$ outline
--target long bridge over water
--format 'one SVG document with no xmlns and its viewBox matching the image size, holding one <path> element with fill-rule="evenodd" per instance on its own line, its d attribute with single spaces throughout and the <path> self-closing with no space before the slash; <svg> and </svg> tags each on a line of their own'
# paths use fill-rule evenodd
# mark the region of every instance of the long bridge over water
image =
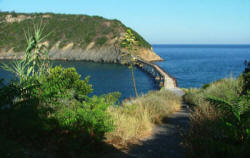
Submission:
<svg viewBox="0 0 250 158">
<path fill-rule="evenodd" d="M 178 94 L 180 95 L 184 95 L 184 92 L 179 88 L 178 87 L 177 80 L 168 73 L 165 71 L 159 66 L 153 63 L 145 61 L 141 59 L 137 58 L 137 66 L 141 68 L 143 70 L 150 74 L 155 80 L 155 81 L 159 83 L 159 86 L 163 87 L 167 90 L 173 91 Z"/>
</svg>

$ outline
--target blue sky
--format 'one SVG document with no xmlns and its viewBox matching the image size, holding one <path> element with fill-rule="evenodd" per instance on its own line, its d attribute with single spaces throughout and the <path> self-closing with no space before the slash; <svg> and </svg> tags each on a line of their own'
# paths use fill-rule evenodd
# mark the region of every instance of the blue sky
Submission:
<svg viewBox="0 0 250 158">
<path fill-rule="evenodd" d="M 30 12 L 47 12 L 64 13 L 81 14 L 98 15 L 112 19 L 118 19 L 128 26 L 133 28 L 152 44 L 250 44 L 250 0 L 0 0 L 0 10 L 3 11 Z"/>
</svg>

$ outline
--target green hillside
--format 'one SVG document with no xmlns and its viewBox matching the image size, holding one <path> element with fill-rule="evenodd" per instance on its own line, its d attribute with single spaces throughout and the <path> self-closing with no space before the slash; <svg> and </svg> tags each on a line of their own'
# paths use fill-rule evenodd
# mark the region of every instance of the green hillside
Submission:
<svg viewBox="0 0 250 158">
<path fill-rule="evenodd" d="M 120 41 L 118 40 L 125 31 L 126 31 L 127 27 L 118 20 L 109 20 L 99 16 L 77 15 L 62 14 L 44 13 L 36 13 L 32 14 L 9 12 L 0 12 L 0 49 L 9 49 L 14 48 L 14 52 L 24 51 L 26 46 L 24 43 L 26 43 L 24 33 L 24 29 L 26 32 L 28 28 L 32 28 L 33 24 L 38 24 L 42 22 L 45 26 L 44 30 L 44 34 L 50 33 L 46 40 L 50 46 L 47 47 L 52 48 L 55 44 L 59 43 L 59 48 L 62 48 L 68 44 L 73 43 L 73 48 L 80 48 L 84 49 L 92 42 L 94 43 L 94 47 L 98 47 L 106 45 L 115 44 L 119 44 Z M 151 48 L 151 45 L 146 41 L 137 33 L 134 30 L 133 32 L 139 42 L 139 46 L 146 48 Z"/>
</svg>

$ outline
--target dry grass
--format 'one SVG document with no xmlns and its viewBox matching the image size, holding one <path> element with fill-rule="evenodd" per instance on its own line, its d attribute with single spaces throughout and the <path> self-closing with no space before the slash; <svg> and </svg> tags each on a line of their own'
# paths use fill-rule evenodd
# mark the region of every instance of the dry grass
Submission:
<svg viewBox="0 0 250 158">
<path fill-rule="evenodd" d="M 127 144 L 143 138 L 151 134 L 153 128 L 155 124 L 162 123 L 162 120 L 167 117 L 174 112 L 181 108 L 181 98 L 173 93 L 165 91 L 152 91 L 145 95 L 128 101 L 123 102 L 122 106 L 118 107 L 111 107 L 109 110 L 115 120 L 116 130 L 106 135 L 107 141 L 113 144 L 119 144 L 122 146 L 127 145 Z"/>
<path fill-rule="evenodd" d="M 207 104 L 207 102 L 205 98 L 208 96 L 213 96 L 218 97 L 225 100 L 229 100 L 231 98 L 228 98 L 229 96 L 236 95 L 240 93 L 242 89 L 242 80 L 237 80 L 231 77 L 232 78 L 226 78 L 210 84 L 206 87 L 207 88 L 201 89 L 192 88 L 187 91 L 185 96 L 184 97 L 185 102 L 191 105 L 203 107 L 203 104 Z"/>
<path fill-rule="evenodd" d="M 231 78 L 228 78 L 212 83 L 205 88 L 201 89 L 189 89 L 189 90 L 184 97 L 184 101 L 189 104 L 190 104 L 193 109 L 190 118 L 190 127 L 188 131 L 185 136 L 185 144 L 186 148 L 190 157 L 216 157 L 216 152 L 215 154 L 213 148 L 217 148 L 210 145 L 211 141 L 212 140 L 223 137 L 223 131 L 220 130 L 221 124 L 221 118 L 223 118 L 224 114 L 214 106 L 209 103 L 206 99 L 206 97 L 211 96 L 215 96 L 221 98 L 225 100 L 230 100 L 230 97 L 235 96 L 241 91 L 242 85 L 242 81 L 238 79 L 238 80 Z"/>
<path fill-rule="evenodd" d="M 206 100 L 207 95 L 208 96 L 214 96 L 228 100 L 230 99 L 229 96 L 236 95 L 241 91 L 242 84 L 242 80 L 236 80 L 232 78 L 227 78 L 210 84 L 207 88 L 203 89 L 189 89 L 184 98 L 185 102 L 191 105 L 193 105 L 193 111 L 191 115 L 191 128 L 196 126 L 200 126 L 205 123 L 203 122 L 210 121 L 214 121 L 218 119 L 219 119 L 222 114 L 213 106 Z M 211 126 L 204 125 L 206 126 L 211 129 Z"/>
</svg>

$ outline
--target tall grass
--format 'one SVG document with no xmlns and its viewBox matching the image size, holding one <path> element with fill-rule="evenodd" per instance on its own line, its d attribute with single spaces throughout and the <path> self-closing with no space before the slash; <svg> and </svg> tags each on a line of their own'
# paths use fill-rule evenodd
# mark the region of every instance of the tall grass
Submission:
<svg viewBox="0 0 250 158">
<path fill-rule="evenodd" d="M 250 144 L 247 134 L 249 135 L 250 124 L 249 120 L 249 116 L 246 115 L 249 110 L 249 95 L 241 96 L 244 85 L 242 78 L 234 79 L 231 77 L 212 83 L 201 89 L 190 89 L 186 94 L 184 98 L 185 102 L 189 104 L 192 107 L 193 111 L 190 118 L 190 128 L 185 137 L 185 145 L 187 149 L 188 153 L 190 157 L 202 157 L 206 158 L 211 157 L 245 157 L 250 156 L 249 150 Z"/>
<path fill-rule="evenodd" d="M 212 96 L 219 97 L 226 100 L 231 98 L 228 98 L 233 95 L 238 96 L 239 96 L 239 94 L 242 90 L 243 84 L 242 80 L 237 80 L 231 77 L 230 78 L 226 78 L 210 84 L 205 88 L 199 89 L 193 88 L 189 89 L 184 97 L 185 102 L 189 104 L 190 105 L 198 106 L 200 107 L 204 105 L 202 104 L 206 104 L 209 102 L 205 100 L 207 96 Z"/>
<path fill-rule="evenodd" d="M 166 91 L 152 91 L 145 95 L 137 98 L 123 102 L 122 106 L 118 107 L 110 107 L 109 111 L 113 117 L 116 126 L 116 130 L 106 135 L 107 141 L 113 143 L 113 144 L 120 143 L 123 145 L 125 145 L 129 142 L 141 139 L 151 134 L 153 128 L 156 124 L 160 124 L 166 118 L 171 114 L 181 108 L 181 98 L 173 93 Z"/>
</svg>

